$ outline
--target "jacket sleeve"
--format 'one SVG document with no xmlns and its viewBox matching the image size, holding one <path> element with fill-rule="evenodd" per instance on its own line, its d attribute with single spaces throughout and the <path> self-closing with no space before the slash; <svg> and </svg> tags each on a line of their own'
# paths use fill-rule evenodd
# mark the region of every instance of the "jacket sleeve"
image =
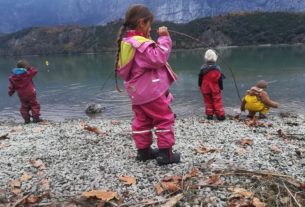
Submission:
<svg viewBox="0 0 305 207">
<path fill-rule="evenodd" d="M 203 73 L 202 70 L 201 70 L 198 76 L 198 86 L 201 87 L 203 77 Z"/>
<path fill-rule="evenodd" d="M 241 111 L 245 111 L 245 109 L 246 101 L 244 97 L 243 100 L 242 100 L 240 109 Z"/>
<path fill-rule="evenodd" d="M 218 84 L 221 90 L 223 90 L 223 79 L 227 78 L 224 76 L 225 75 L 221 73 L 221 75 L 219 79 L 218 80 Z"/>
<path fill-rule="evenodd" d="M 260 94 L 260 98 L 263 104 L 264 104 L 269 107 L 278 108 L 279 104 L 280 103 L 271 100 L 268 95 L 266 91 L 262 91 Z"/>
<path fill-rule="evenodd" d="M 15 90 L 15 88 L 13 82 L 10 80 L 9 79 L 8 93 L 9 96 L 12 96 L 14 94 Z"/>
<path fill-rule="evenodd" d="M 137 49 L 140 53 L 139 58 L 141 61 L 141 65 L 145 68 L 155 69 L 159 69 L 160 68 L 166 64 L 169 58 L 171 52 L 172 46 L 172 41 L 170 37 L 171 36 L 161 36 L 160 38 L 159 36 L 157 43 L 155 44 L 143 44 Z"/>
<path fill-rule="evenodd" d="M 28 74 L 31 78 L 35 76 L 37 73 L 38 72 L 34 67 L 30 67 L 27 71 Z"/>
</svg>

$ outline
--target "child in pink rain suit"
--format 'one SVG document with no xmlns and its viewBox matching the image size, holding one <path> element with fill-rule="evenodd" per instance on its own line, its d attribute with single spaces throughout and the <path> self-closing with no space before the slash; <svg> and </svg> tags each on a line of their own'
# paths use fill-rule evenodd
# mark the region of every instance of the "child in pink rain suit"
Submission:
<svg viewBox="0 0 305 207">
<path fill-rule="evenodd" d="M 137 159 L 143 161 L 156 158 L 158 164 L 161 165 L 180 162 L 180 154 L 172 152 L 172 147 L 175 143 L 174 132 L 174 114 L 169 106 L 173 96 L 169 92 L 169 86 L 177 79 L 167 62 L 169 58 L 172 46 L 172 41 L 166 27 L 160 27 L 158 31 L 159 37 L 156 43 L 150 39 L 151 24 L 153 20 L 153 16 L 149 10 L 143 5 L 133 5 L 128 10 L 125 17 L 125 21 L 120 31 L 118 41 L 118 49 L 116 65 L 116 72 L 124 81 L 125 88 L 131 100 L 134 117 L 132 124 L 132 136 L 138 150 Z M 157 144 L 159 149 L 157 150 L 151 148 L 153 132 L 157 135 Z"/>
</svg>

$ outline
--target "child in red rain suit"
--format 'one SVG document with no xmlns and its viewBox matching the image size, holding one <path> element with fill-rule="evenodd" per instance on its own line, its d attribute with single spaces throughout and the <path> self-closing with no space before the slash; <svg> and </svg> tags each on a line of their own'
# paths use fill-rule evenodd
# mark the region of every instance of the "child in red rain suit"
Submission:
<svg viewBox="0 0 305 207">
<path fill-rule="evenodd" d="M 225 119 L 225 114 L 222 101 L 221 91 L 223 88 L 222 80 L 226 77 L 221 73 L 220 68 L 216 63 L 218 57 L 215 51 L 211 49 L 206 51 L 204 58 L 205 58 L 205 63 L 202 67 L 199 75 L 199 79 L 198 83 L 204 100 L 205 108 L 206 115 L 209 120 L 213 119 L 213 115 L 216 114 L 217 119 L 221 121 Z"/>
<path fill-rule="evenodd" d="M 170 85 L 177 79 L 167 62 L 171 53 L 172 43 L 169 33 L 166 27 L 160 27 L 158 31 L 159 37 L 156 43 L 150 39 L 151 24 L 153 20 L 153 15 L 144 5 L 133 5 L 128 10 L 125 16 L 125 21 L 120 30 L 118 41 L 118 50 L 116 62 L 116 74 L 120 76 L 124 81 L 124 85 L 131 100 L 134 117 L 132 124 L 132 136 L 137 148 L 137 160 L 144 161 L 151 159 L 156 159 L 158 164 L 162 165 L 180 162 L 180 154 L 172 152 L 172 147 L 175 143 L 174 132 L 174 114 L 169 106 L 172 96 L 168 90 Z M 153 131 L 157 137 L 158 150 L 150 148 L 153 141 Z"/>
<path fill-rule="evenodd" d="M 37 73 L 37 70 L 29 65 L 27 61 L 23 60 L 19 60 L 17 64 L 17 67 L 12 70 L 12 74 L 9 78 L 9 87 L 8 96 L 12 96 L 16 90 L 21 103 L 21 106 L 20 111 L 25 123 L 26 124 L 27 124 L 31 122 L 31 115 L 34 123 L 41 122 L 40 115 L 40 106 L 36 98 L 36 91 L 35 86 L 32 79 Z M 30 116 L 30 111 L 32 112 Z"/>
</svg>

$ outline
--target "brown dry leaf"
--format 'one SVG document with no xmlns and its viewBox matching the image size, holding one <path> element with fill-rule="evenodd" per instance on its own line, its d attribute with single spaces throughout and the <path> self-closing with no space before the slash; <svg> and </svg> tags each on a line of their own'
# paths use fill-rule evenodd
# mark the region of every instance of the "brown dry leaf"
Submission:
<svg viewBox="0 0 305 207">
<path fill-rule="evenodd" d="M 250 192 L 243 188 L 229 188 L 230 191 L 234 192 L 234 194 L 236 194 L 244 196 L 248 198 L 253 196 L 255 194 L 252 192 Z"/>
<path fill-rule="evenodd" d="M 282 149 L 275 145 L 272 145 L 271 147 L 271 151 L 275 153 L 278 153 L 282 152 Z"/>
<path fill-rule="evenodd" d="M 7 133 L 3 135 L 0 135 L 0 140 L 9 139 L 8 135 L 10 134 Z"/>
<path fill-rule="evenodd" d="M 37 128 L 33 128 L 32 131 L 35 133 L 40 133 L 45 130 L 44 128 L 40 127 L 35 127 Z"/>
<path fill-rule="evenodd" d="M 135 185 L 136 183 L 136 178 L 134 177 L 126 176 L 123 176 L 119 177 L 119 180 L 123 181 L 125 185 Z"/>
<path fill-rule="evenodd" d="M 243 148 L 242 148 L 239 147 L 235 149 L 235 153 L 236 153 L 240 156 L 244 155 L 246 152 L 247 151 Z"/>
<path fill-rule="evenodd" d="M 39 182 L 42 186 L 43 190 L 47 190 L 46 191 L 50 190 L 50 186 L 49 181 L 48 179 L 43 179 Z"/>
<path fill-rule="evenodd" d="M 18 180 L 14 180 L 10 182 L 11 187 L 14 188 L 20 188 L 21 186 L 21 182 Z"/>
<path fill-rule="evenodd" d="M 196 153 L 200 154 L 204 154 L 209 153 L 219 152 L 221 150 L 214 148 L 210 148 L 203 146 L 199 147 L 194 149 Z"/>
<path fill-rule="evenodd" d="M 154 187 L 157 195 L 159 195 L 164 192 L 164 190 L 161 185 L 160 183 L 157 183 Z"/>
<path fill-rule="evenodd" d="M 21 127 L 15 127 L 13 128 L 12 128 L 10 132 L 21 132 L 25 130 Z"/>
<path fill-rule="evenodd" d="M 227 207 L 247 207 L 251 206 L 247 200 L 245 199 L 246 198 L 240 195 L 232 195 L 234 196 L 230 196 L 228 199 L 227 203 Z"/>
<path fill-rule="evenodd" d="M 253 205 L 256 207 L 266 207 L 266 204 L 260 201 L 258 198 L 254 197 L 252 202 L 252 206 Z"/>
<path fill-rule="evenodd" d="M 109 201 L 113 199 L 117 199 L 118 197 L 117 192 L 107 191 L 97 190 L 93 190 L 91 191 L 82 193 L 83 196 L 87 198 L 95 197 L 104 201 Z"/>
<path fill-rule="evenodd" d="M 304 190 L 305 190 L 305 183 L 301 183 L 300 186 L 301 189 Z"/>
<path fill-rule="evenodd" d="M 177 182 L 180 182 L 183 178 L 183 177 L 179 175 L 174 175 L 176 176 L 165 176 L 162 180 L 162 181 L 167 182 L 171 181 L 179 183 Z"/>
<path fill-rule="evenodd" d="M 38 170 L 43 170 L 47 169 L 44 163 L 40 160 L 30 160 L 30 162 L 33 166 L 34 167 L 40 169 Z"/>
<path fill-rule="evenodd" d="M 290 200 L 290 198 L 288 197 L 280 197 L 280 202 L 283 204 L 287 204 Z"/>
<path fill-rule="evenodd" d="M 39 202 L 40 198 L 34 195 L 30 195 L 26 200 L 26 204 L 35 204 Z"/>
<path fill-rule="evenodd" d="M 245 138 L 244 138 L 239 141 L 241 145 L 245 146 L 246 145 L 253 145 L 253 139 L 247 137 Z"/>
<path fill-rule="evenodd" d="M 280 129 L 278 130 L 277 131 L 278 135 L 283 138 L 286 139 L 288 139 L 288 137 L 286 133 L 281 129 Z"/>
<path fill-rule="evenodd" d="M 198 169 L 194 167 L 194 169 L 193 167 L 191 172 L 191 174 L 190 172 L 191 177 L 197 177 L 199 173 L 199 170 Z"/>
<path fill-rule="evenodd" d="M 171 192 L 178 192 L 176 191 L 180 190 L 180 188 L 176 182 L 162 182 L 161 185 L 163 189 L 168 191 Z"/>
<path fill-rule="evenodd" d="M 84 129 L 88 131 L 93 132 L 98 135 L 103 135 L 104 134 L 101 130 L 96 127 L 90 126 L 87 124 L 85 124 L 84 127 Z"/>
<path fill-rule="evenodd" d="M 2 148 L 9 147 L 11 145 L 5 144 L 0 144 L 0 150 Z"/>
<path fill-rule="evenodd" d="M 178 201 L 179 202 L 183 197 L 183 194 L 179 194 L 175 196 L 170 198 L 168 202 L 167 202 L 163 205 L 161 206 L 164 207 L 172 207 L 176 205 Z"/>
<path fill-rule="evenodd" d="M 199 185 L 203 186 L 210 185 L 219 185 L 223 184 L 223 181 L 221 180 L 219 175 L 213 175 L 211 176 L 207 179 L 199 182 Z"/>
<path fill-rule="evenodd" d="M 21 176 L 20 181 L 22 182 L 27 181 L 31 179 L 32 179 L 32 175 L 30 175 L 26 173 L 25 173 Z"/>
<path fill-rule="evenodd" d="M 20 195 L 22 191 L 21 190 L 20 188 L 14 188 L 10 191 L 16 195 Z"/>
<path fill-rule="evenodd" d="M 116 120 L 112 120 L 111 123 L 113 125 L 119 125 L 120 123 L 120 122 Z"/>
</svg>

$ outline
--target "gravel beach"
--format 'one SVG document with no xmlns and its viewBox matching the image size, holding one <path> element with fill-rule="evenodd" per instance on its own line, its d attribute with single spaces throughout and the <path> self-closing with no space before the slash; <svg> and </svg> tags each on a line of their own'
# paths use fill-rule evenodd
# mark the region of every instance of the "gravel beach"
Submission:
<svg viewBox="0 0 305 207">
<path fill-rule="evenodd" d="M 130 120 L 99 120 L 95 119 L 71 120 L 24 125 L 20 123 L 8 122 L 0 122 L 0 206 L 11 206 L 24 196 L 39 195 L 39 202 L 41 206 L 69 206 L 73 200 L 75 206 L 80 205 L 74 199 L 91 190 L 103 190 L 116 192 L 118 198 L 110 201 L 109 206 L 144 206 L 150 202 L 156 206 L 163 204 L 176 193 L 165 192 L 157 194 L 154 186 L 163 180 L 165 176 L 186 175 L 191 172 L 193 168 L 199 169 L 199 177 L 204 177 L 217 172 L 232 172 L 238 170 L 245 170 L 253 172 L 271 172 L 275 174 L 286 175 L 301 183 L 305 183 L 305 115 L 274 115 L 254 126 L 247 122 L 236 119 L 232 116 L 221 122 L 214 120 L 209 121 L 201 117 L 196 117 L 177 119 L 175 125 L 176 143 L 173 150 L 181 153 L 182 163 L 159 167 L 155 160 L 144 162 L 135 162 L 136 150 L 130 132 Z M 231 192 L 225 187 L 213 187 L 214 182 L 192 191 L 183 190 L 181 199 L 177 202 L 177 206 L 228 206 L 228 202 Z M 239 186 L 257 194 L 252 184 L 254 177 L 223 176 L 221 186 Z M 136 178 L 136 185 L 127 185 L 119 179 L 122 175 Z M 43 197 L 44 192 L 48 192 L 47 196 Z M 283 207 L 285 201 L 281 200 Z"/>
</svg>

